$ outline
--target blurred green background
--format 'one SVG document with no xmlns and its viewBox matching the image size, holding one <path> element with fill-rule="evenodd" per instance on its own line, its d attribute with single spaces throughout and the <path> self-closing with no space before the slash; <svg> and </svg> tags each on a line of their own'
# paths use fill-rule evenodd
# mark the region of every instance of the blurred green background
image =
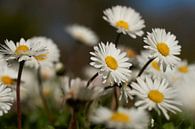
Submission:
<svg viewBox="0 0 195 129">
<path fill-rule="evenodd" d="M 116 35 L 115 29 L 102 19 L 103 11 L 105 9 L 118 4 L 123 5 L 130 6 L 139 12 L 140 12 L 144 19 L 145 19 L 146 25 L 145 31 L 151 31 L 151 28 L 158 27 L 165 28 L 175 34 L 180 42 L 182 46 L 182 57 L 191 61 L 195 60 L 194 59 L 195 51 L 194 52 L 195 47 L 194 43 L 195 39 L 195 0 L 0 0 L 0 42 L 3 43 L 5 39 L 17 41 L 22 37 L 26 39 L 35 36 L 46 36 L 53 39 L 58 45 L 61 51 L 62 57 L 61 56 L 62 61 L 66 64 L 69 69 L 76 73 L 80 73 L 81 67 L 89 63 L 89 56 L 88 52 L 93 49 L 85 46 L 74 47 L 77 45 L 71 37 L 64 31 L 64 27 L 70 24 L 76 23 L 87 26 L 94 30 L 99 36 L 102 41 L 113 41 Z M 143 49 L 143 38 L 132 39 L 128 36 L 123 36 L 121 39 L 121 43 L 134 48 L 134 49 L 139 50 Z"/>
</svg>

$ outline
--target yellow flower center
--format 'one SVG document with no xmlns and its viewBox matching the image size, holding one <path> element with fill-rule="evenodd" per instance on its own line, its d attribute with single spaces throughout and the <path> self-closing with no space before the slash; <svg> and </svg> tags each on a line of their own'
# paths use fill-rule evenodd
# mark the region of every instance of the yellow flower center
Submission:
<svg viewBox="0 0 195 129">
<path fill-rule="evenodd" d="M 152 61 L 151 65 L 152 67 L 153 68 L 158 71 L 160 71 L 160 67 L 158 62 L 156 61 Z"/>
<path fill-rule="evenodd" d="M 130 120 L 129 116 L 121 112 L 115 112 L 117 113 L 113 113 L 111 117 L 111 120 L 115 122 L 121 122 L 126 123 L 130 122 Z"/>
<path fill-rule="evenodd" d="M 116 25 L 117 27 L 127 30 L 129 29 L 129 26 L 127 22 L 123 20 L 121 20 L 117 22 Z"/>
<path fill-rule="evenodd" d="M 118 68 L 118 64 L 115 58 L 111 56 L 107 56 L 105 59 L 105 61 L 107 65 L 110 69 L 115 70 Z"/>
<path fill-rule="evenodd" d="M 15 51 L 15 54 L 18 55 L 22 54 L 28 51 L 29 51 L 29 47 L 25 45 L 21 45 L 17 47 Z"/>
<path fill-rule="evenodd" d="M 5 75 L 1 77 L 1 80 L 3 84 L 7 85 L 11 85 L 15 82 L 14 81 L 10 76 L 6 75 Z"/>
<path fill-rule="evenodd" d="M 34 56 L 36 60 L 41 61 L 43 61 L 47 59 L 47 54 L 39 54 L 41 55 Z"/>
<path fill-rule="evenodd" d="M 127 52 L 127 56 L 131 58 L 136 56 L 136 52 L 134 50 L 130 49 L 128 49 Z"/>
<path fill-rule="evenodd" d="M 181 66 L 177 69 L 182 73 L 187 73 L 189 70 L 187 66 Z"/>
<path fill-rule="evenodd" d="M 157 103 L 161 103 L 164 99 L 164 95 L 160 92 L 157 90 L 151 90 L 148 95 L 148 98 L 154 102 Z"/>
<path fill-rule="evenodd" d="M 157 46 L 157 50 L 162 54 L 160 55 L 167 56 L 168 56 L 170 52 L 170 50 L 167 44 L 162 42 L 163 43 L 158 43 Z"/>
</svg>

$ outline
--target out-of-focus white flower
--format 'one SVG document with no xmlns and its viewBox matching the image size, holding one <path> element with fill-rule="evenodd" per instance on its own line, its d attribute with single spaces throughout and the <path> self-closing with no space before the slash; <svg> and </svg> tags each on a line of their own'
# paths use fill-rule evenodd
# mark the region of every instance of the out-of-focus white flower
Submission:
<svg viewBox="0 0 195 129">
<path fill-rule="evenodd" d="M 96 68 L 100 69 L 100 74 L 103 74 L 103 78 L 105 81 L 105 83 L 108 79 L 113 80 L 111 83 L 115 82 L 116 83 L 121 84 L 119 83 L 124 82 L 128 81 L 128 80 L 131 75 L 131 70 L 129 70 L 132 64 L 128 62 L 129 58 L 127 57 L 125 52 L 121 52 L 121 50 L 116 48 L 114 44 L 112 43 L 107 42 L 107 44 L 101 43 L 97 46 L 94 47 L 95 52 L 91 52 L 89 53 L 93 56 L 90 59 L 93 61 L 89 64 Z"/>
<path fill-rule="evenodd" d="M 0 85 L 0 116 L 1 116 L 5 113 L 6 113 L 11 109 L 12 103 L 14 99 L 13 94 L 11 88 L 5 87 L 4 85 Z"/>
<path fill-rule="evenodd" d="M 27 61 L 31 60 L 31 57 L 44 54 L 48 52 L 47 51 L 45 47 L 38 45 L 40 44 L 35 44 L 29 41 L 30 40 L 25 41 L 22 37 L 21 40 L 15 44 L 13 41 L 11 41 L 5 40 L 5 45 L 1 45 L 0 53 L 3 54 L 5 59 L 8 60 L 12 60 L 16 59 L 19 62 L 24 61 L 22 60 Z"/>
<path fill-rule="evenodd" d="M 81 42 L 89 46 L 92 46 L 97 44 L 98 42 L 98 38 L 96 34 L 91 29 L 84 26 L 79 25 L 75 24 L 75 25 L 68 26 L 66 29 L 66 30 L 72 37 Z"/>
<path fill-rule="evenodd" d="M 140 100 L 138 100 L 135 104 L 135 106 L 138 106 L 139 108 L 151 110 L 154 109 L 158 111 L 159 114 L 159 108 L 163 113 L 167 120 L 168 118 L 169 120 L 169 116 L 167 111 L 169 111 L 173 113 L 177 113 L 175 112 L 177 111 L 181 112 L 181 110 L 177 107 L 182 104 L 176 99 L 177 93 L 176 89 L 174 87 L 170 87 L 168 81 L 164 79 L 156 78 L 154 80 L 146 76 L 142 76 L 137 78 L 137 83 L 133 82 L 131 85 L 133 89 L 134 94 L 138 96 Z"/>
<path fill-rule="evenodd" d="M 103 19 L 110 23 L 113 27 L 117 28 L 117 32 L 120 33 L 127 34 L 133 38 L 136 38 L 136 36 L 141 36 L 145 33 L 141 30 L 145 27 L 144 21 L 141 17 L 140 14 L 130 7 L 120 6 L 118 5 L 111 8 L 104 10 L 104 14 Z"/>
<path fill-rule="evenodd" d="M 155 60 L 159 62 L 159 65 L 162 65 L 163 71 L 165 71 L 167 67 L 168 68 L 172 68 L 179 63 L 180 59 L 180 58 L 176 56 L 180 55 L 181 47 L 182 46 L 178 45 L 178 41 L 176 40 L 176 36 L 170 33 L 171 32 L 166 33 L 165 29 L 161 29 L 157 28 L 156 29 L 152 29 L 152 31 L 151 33 L 147 33 L 147 37 L 144 38 L 144 42 L 148 45 L 144 46 L 147 49 L 151 50 L 151 57 L 153 57 L 157 59 Z"/>
<path fill-rule="evenodd" d="M 29 38 L 29 42 L 32 42 L 30 43 L 34 45 L 32 46 L 37 46 L 44 47 L 48 50 L 44 52 L 46 53 L 37 53 L 33 56 L 32 57 L 30 61 L 26 62 L 26 65 L 28 65 L 32 67 L 35 66 L 36 68 L 40 66 L 43 67 L 53 67 L 55 63 L 59 61 L 60 54 L 59 50 L 57 46 L 51 39 L 44 37 L 34 37 L 30 39 Z"/>
<path fill-rule="evenodd" d="M 128 128 L 135 129 L 142 129 L 147 128 L 149 120 L 148 114 L 143 110 L 137 109 L 131 108 L 133 109 L 126 109 L 121 107 L 115 112 L 112 111 L 106 108 L 102 107 L 99 108 L 91 114 L 90 120 L 94 123 L 99 124 L 105 124 L 108 128 L 121 129 L 130 129 Z"/>
</svg>

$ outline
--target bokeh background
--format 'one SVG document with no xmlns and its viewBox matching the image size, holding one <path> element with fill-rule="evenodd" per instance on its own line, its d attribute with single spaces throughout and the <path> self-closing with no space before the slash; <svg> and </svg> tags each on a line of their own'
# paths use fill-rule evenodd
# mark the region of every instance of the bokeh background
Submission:
<svg viewBox="0 0 195 129">
<path fill-rule="evenodd" d="M 151 31 L 151 28 L 158 27 L 165 28 L 175 34 L 180 42 L 182 46 L 182 53 L 181 58 L 188 59 L 191 63 L 195 58 L 195 0 L 0 0 L 0 43 L 3 43 L 5 39 L 17 41 L 22 37 L 26 39 L 35 36 L 46 36 L 53 39 L 58 45 L 61 51 L 61 60 L 65 63 L 67 68 L 72 71 L 76 73 L 81 73 L 81 67 L 85 65 L 89 62 L 89 56 L 88 52 L 93 49 L 83 45 L 78 45 L 64 30 L 65 26 L 76 23 L 87 26 L 94 30 L 98 35 L 102 41 L 113 41 L 116 35 L 115 29 L 102 19 L 103 11 L 105 9 L 118 4 L 123 5 L 130 6 L 139 12 L 140 12 L 144 19 L 145 19 L 146 25 L 145 31 Z M 131 47 L 138 51 L 143 49 L 143 38 L 132 39 L 128 36 L 123 36 L 121 39 L 121 43 Z"/>
</svg>

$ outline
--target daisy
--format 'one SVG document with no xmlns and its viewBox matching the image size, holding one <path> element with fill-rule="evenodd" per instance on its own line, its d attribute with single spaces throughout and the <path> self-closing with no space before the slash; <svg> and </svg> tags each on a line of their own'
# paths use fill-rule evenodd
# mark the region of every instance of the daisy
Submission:
<svg viewBox="0 0 195 129">
<path fill-rule="evenodd" d="M 64 84 L 62 88 L 63 88 L 63 91 L 65 95 L 65 100 L 77 100 L 86 101 L 91 100 L 95 97 L 96 93 L 92 90 L 86 87 L 87 83 L 87 81 L 82 80 L 79 78 L 71 79 L 67 76 L 65 77 L 64 78 Z"/>
<path fill-rule="evenodd" d="M 98 38 L 96 34 L 91 29 L 84 26 L 79 25 L 75 24 L 75 25 L 68 26 L 66 29 L 66 30 L 72 37 L 81 42 L 85 44 L 85 45 L 92 46 L 97 44 L 98 40 Z"/>
<path fill-rule="evenodd" d="M 108 80 L 114 80 L 110 82 L 112 83 L 115 82 L 119 84 L 122 82 L 126 82 L 130 76 L 131 75 L 131 71 L 128 69 L 130 68 L 132 64 L 128 62 L 129 58 L 127 57 L 125 52 L 121 52 L 121 50 L 116 48 L 114 44 L 112 43 L 107 42 L 106 46 L 105 44 L 101 42 L 99 45 L 94 47 L 95 52 L 90 52 L 90 53 L 93 57 L 89 58 L 93 61 L 89 64 L 96 68 L 100 69 L 100 74 L 103 74 L 103 77 L 105 81 Z"/>
<path fill-rule="evenodd" d="M 176 111 L 182 111 L 176 106 L 181 105 L 176 99 L 177 92 L 176 91 L 173 87 L 169 87 L 169 86 L 168 82 L 164 79 L 156 78 L 154 80 L 146 76 L 142 76 L 137 78 L 137 83 L 133 82 L 131 85 L 133 89 L 134 94 L 140 98 L 135 104 L 135 106 L 137 106 L 141 108 L 142 109 L 146 109 L 150 110 L 154 109 L 160 113 L 159 110 L 160 109 L 163 113 L 167 120 L 168 118 L 169 120 L 169 116 L 167 112 L 168 111 L 169 111 L 173 113 L 176 113 Z"/>
<path fill-rule="evenodd" d="M 25 63 L 27 64 L 26 65 L 32 66 L 34 65 L 36 67 L 40 66 L 43 67 L 53 67 L 54 63 L 58 62 L 59 61 L 60 53 L 59 55 L 59 50 L 57 46 L 51 39 L 44 37 L 34 37 L 28 40 L 35 46 L 45 47 L 48 50 L 43 53 L 38 53 L 33 56 L 32 57 L 30 61 Z M 32 63 L 34 60 L 34 64 Z"/>
<path fill-rule="evenodd" d="M 13 95 L 12 90 L 11 89 L 6 87 L 2 85 L 0 85 L 0 116 L 4 115 L 3 114 L 8 112 L 11 108 L 12 103 L 14 98 Z"/>
<path fill-rule="evenodd" d="M 121 107 L 117 110 L 119 111 L 114 112 L 106 108 L 102 107 L 100 107 L 92 114 L 90 119 L 93 123 L 100 124 L 105 124 L 108 128 L 121 129 L 142 129 L 147 128 L 149 120 L 148 114 L 143 110 L 137 109 L 131 108 L 133 109 L 126 109 Z"/>
<path fill-rule="evenodd" d="M 173 73 L 173 77 L 176 79 L 183 79 L 193 77 L 195 74 L 195 64 L 187 64 L 189 63 L 185 60 L 181 61 L 175 68 Z"/>
<path fill-rule="evenodd" d="M 40 47 L 40 46 L 36 44 L 36 45 L 28 40 L 26 42 L 22 37 L 21 40 L 15 44 L 13 41 L 11 41 L 5 40 L 5 45 L 1 45 L 1 49 L 0 50 L 1 54 L 3 54 L 5 59 L 8 60 L 12 60 L 16 59 L 19 62 L 23 61 L 24 59 L 24 61 L 31 60 L 31 59 L 32 56 L 36 56 L 38 54 L 44 54 L 46 50 L 47 51 L 45 47 Z"/>
<path fill-rule="evenodd" d="M 141 36 L 145 33 L 141 30 L 145 27 L 144 21 L 141 17 L 140 14 L 130 7 L 121 6 L 117 5 L 118 6 L 115 6 L 110 9 L 110 8 L 103 11 L 104 14 L 103 19 L 110 23 L 110 25 L 111 25 L 116 28 L 118 33 L 120 33 L 127 34 L 133 38 L 136 38 L 136 36 Z"/>
<path fill-rule="evenodd" d="M 10 86 L 10 87 L 14 85 L 15 85 L 17 76 L 17 72 L 14 70 L 10 68 L 6 65 L 2 66 L 1 64 L 2 67 L 0 69 L 0 84 L 4 85 L 5 86 Z"/>
<path fill-rule="evenodd" d="M 144 42 L 148 45 L 144 46 L 147 49 L 151 50 L 151 56 L 155 58 L 156 58 L 160 65 L 162 65 L 163 70 L 166 70 L 166 68 L 172 68 L 177 64 L 179 63 L 180 59 L 181 58 L 177 57 L 180 53 L 181 49 L 181 47 L 182 46 L 178 45 L 178 41 L 176 40 L 176 36 L 170 33 L 171 32 L 166 33 L 165 29 L 161 29 L 157 28 L 152 30 L 152 33 L 147 33 L 147 37 L 144 38 Z"/>
</svg>

